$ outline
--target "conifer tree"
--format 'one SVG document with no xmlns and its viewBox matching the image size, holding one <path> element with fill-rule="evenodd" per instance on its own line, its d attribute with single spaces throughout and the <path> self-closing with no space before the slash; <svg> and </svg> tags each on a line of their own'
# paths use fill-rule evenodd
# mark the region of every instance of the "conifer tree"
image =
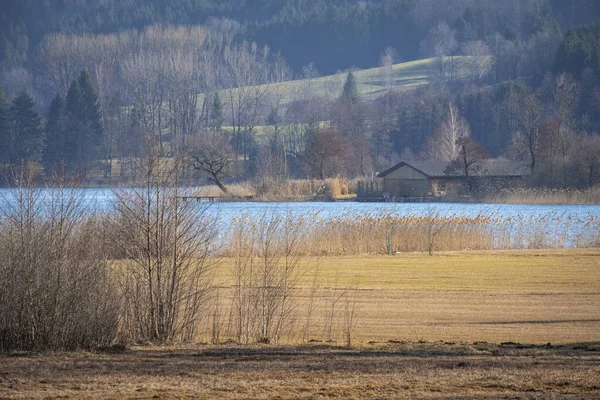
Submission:
<svg viewBox="0 0 600 400">
<path fill-rule="evenodd" d="M 40 119 L 35 109 L 35 105 L 31 97 L 26 92 L 21 92 L 12 102 L 10 109 L 10 122 L 11 134 L 10 141 L 11 162 L 14 164 L 24 162 L 38 161 L 41 156 L 43 144 L 43 134 L 40 128 Z"/>
<path fill-rule="evenodd" d="M 4 164 L 8 162 L 9 151 L 8 147 L 10 138 L 9 133 L 9 123 L 8 108 L 2 87 L 0 87 L 0 163 Z"/>
<path fill-rule="evenodd" d="M 214 96 L 211 110 L 210 119 L 210 128 L 214 130 L 220 130 L 222 126 L 224 118 L 223 115 L 223 109 L 219 94 L 216 92 Z"/>
<path fill-rule="evenodd" d="M 84 127 L 81 118 L 83 113 L 82 108 L 82 95 L 78 80 L 72 82 L 68 91 L 66 99 L 66 121 L 65 119 L 66 131 L 63 146 L 63 151 L 65 155 L 65 160 L 71 169 L 81 162 L 81 149 L 84 133 Z"/>
<path fill-rule="evenodd" d="M 342 99 L 350 100 L 352 103 L 357 103 L 359 100 L 359 94 L 356 80 L 354 74 L 351 72 L 349 72 L 346 78 L 341 95 Z"/>
<path fill-rule="evenodd" d="M 43 163 L 47 171 L 61 163 L 67 161 L 66 146 L 67 142 L 65 120 L 65 103 L 60 95 L 56 95 L 51 103 L 46 117 L 45 136 L 45 143 L 43 157 Z"/>
<path fill-rule="evenodd" d="M 83 103 L 83 119 L 86 123 L 89 129 L 90 138 L 89 136 L 90 143 L 93 147 L 97 147 L 101 145 L 103 132 L 102 121 L 102 115 L 97 93 L 93 87 L 90 75 L 87 70 L 83 70 L 80 75 L 78 80 Z"/>
<path fill-rule="evenodd" d="M 90 76 L 87 71 L 83 70 L 78 79 L 74 80 L 71 85 L 67 94 L 66 102 L 67 118 L 66 122 L 67 132 L 64 145 L 65 151 L 65 157 L 71 167 L 77 167 L 85 171 L 89 169 L 91 162 L 100 158 L 100 151 L 103 137 L 102 117 L 97 94 L 93 87 Z"/>
</svg>

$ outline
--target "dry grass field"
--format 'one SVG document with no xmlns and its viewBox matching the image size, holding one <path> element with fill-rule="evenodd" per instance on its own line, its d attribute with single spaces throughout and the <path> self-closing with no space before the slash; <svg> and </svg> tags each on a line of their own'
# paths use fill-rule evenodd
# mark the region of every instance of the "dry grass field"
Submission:
<svg viewBox="0 0 600 400">
<path fill-rule="evenodd" d="M 314 321 L 310 337 L 314 340 L 324 340 L 323 329 L 330 298 L 348 287 L 356 292 L 349 297 L 356 298 L 355 327 L 352 333 L 354 343 L 365 343 L 372 341 L 403 340 L 420 341 L 485 341 L 496 343 L 509 341 L 528 343 L 570 343 L 600 340 L 600 249 L 563 249 L 559 250 L 527 250 L 436 253 L 433 257 L 420 253 L 404 253 L 391 256 L 357 256 L 309 258 L 302 261 L 307 271 L 300 282 L 305 298 L 314 278 L 313 266 L 318 269 L 317 305 L 313 315 Z M 225 260 L 216 281 L 226 288 L 231 280 L 231 260 Z M 342 340 L 341 314 L 334 325 L 339 328 L 333 338 L 340 344 Z M 300 304 L 297 309 L 301 320 L 304 306 Z"/>
<path fill-rule="evenodd" d="M 0 355 L 0 398 L 286 398 L 600 398 L 600 249 L 576 249 L 437 253 L 433 256 L 418 253 L 376 256 L 307 258 L 302 261 L 307 270 L 318 269 L 315 320 L 309 335 L 311 343 L 301 345 L 299 336 L 288 338 L 288 345 L 236 345 L 222 332 L 222 345 L 197 343 L 165 347 L 132 347 L 121 352 L 20 354 Z M 343 348 L 342 321 L 337 321 L 333 342 L 325 343 L 323 329 L 326 319 L 322 311 L 335 293 L 350 287 L 356 307 L 353 348 Z M 218 270 L 217 282 L 222 288 L 224 309 L 232 261 L 225 259 Z M 314 274 L 308 272 L 298 281 L 304 297 L 314 281 Z M 297 305 L 300 319 L 306 298 Z"/>
</svg>

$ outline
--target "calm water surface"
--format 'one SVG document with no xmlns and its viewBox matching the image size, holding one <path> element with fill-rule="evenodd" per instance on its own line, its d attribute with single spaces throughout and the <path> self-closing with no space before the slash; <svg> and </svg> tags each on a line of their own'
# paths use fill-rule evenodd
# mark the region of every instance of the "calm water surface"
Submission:
<svg viewBox="0 0 600 400">
<path fill-rule="evenodd" d="M 482 214 L 505 218 L 518 216 L 535 218 L 550 215 L 558 216 L 565 219 L 571 218 L 586 219 L 590 217 L 600 217 L 600 205 L 535 205 L 501 204 L 445 203 L 370 203 L 348 202 L 217 202 L 208 204 L 212 212 L 227 220 L 243 214 L 258 215 L 268 212 L 286 214 L 290 212 L 297 215 L 305 215 L 317 212 L 323 217 L 346 217 L 363 213 L 382 214 L 392 214 L 400 216 L 438 214 L 443 216 L 458 215 L 473 217 Z M 103 188 L 99 189 L 86 189 L 87 201 L 87 207 L 92 211 L 108 211 L 113 207 L 114 196 L 112 190 Z M 8 195 L 11 189 L 0 189 L 0 197 Z"/>
<path fill-rule="evenodd" d="M 348 219 L 359 218 L 366 214 L 375 215 L 419 216 L 430 215 L 475 217 L 479 214 L 503 220 L 513 217 L 509 222 L 493 223 L 489 226 L 492 232 L 508 232 L 527 239 L 536 236 L 529 231 L 533 229 L 542 230 L 550 241 L 546 246 L 555 247 L 567 246 L 572 247 L 592 245 L 597 242 L 600 229 L 600 205 L 526 205 L 504 204 L 442 203 L 391 203 L 323 202 L 202 202 L 207 208 L 208 214 L 219 219 L 221 226 L 220 234 L 225 234 L 232 220 L 241 216 L 249 217 L 275 214 L 301 216 L 312 216 L 318 213 L 318 218 L 341 218 Z M 114 195 L 111 189 L 86 189 L 86 207 L 91 211 L 110 211 L 114 204 Z M 0 189 L 0 204 L 3 197 L 10 200 L 10 189 Z M 516 248 L 532 246 L 527 242 L 522 243 L 520 238 L 512 246 Z M 555 237 L 555 244 L 550 243 Z"/>
</svg>

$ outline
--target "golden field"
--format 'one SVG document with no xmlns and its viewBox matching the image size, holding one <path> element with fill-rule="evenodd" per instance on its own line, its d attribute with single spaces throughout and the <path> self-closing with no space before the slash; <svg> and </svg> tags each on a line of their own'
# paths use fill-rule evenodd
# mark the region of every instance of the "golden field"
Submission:
<svg viewBox="0 0 600 400">
<path fill-rule="evenodd" d="M 31 354 L 19 353 L 0 356 L 0 398 L 350 398 L 600 398 L 600 249 L 557 250 L 479 251 L 475 252 L 407 253 L 388 256 L 343 256 L 307 257 L 301 260 L 304 271 L 299 280 L 295 324 L 302 325 L 304 311 L 311 292 L 315 305 L 310 330 L 303 345 L 299 329 L 282 345 L 237 344 L 229 339 L 224 321 L 221 328 L 221 344 L 208 344 L 209 320 L 205 337 L 198 342 L 161 347 L 137 346 L 117 351 Z M 351 348 L 343 348 L 342 316 L 334 317 L 331 342 L 326 342 L 327 307 L 339 291 L 345 291 L 355 308 Z M 223 259 L 216 270 L 215 283 L 219 284 L 222 314 L 225 322 L 232 276 L 233 259 Z"/>
<path fill-rule="evenodd" d="M 323 329 L 330 300 L 335 294 L 347 289 L 351 292 L 347 297 L 356 303 L 355 324 L 352 334 L 353 342 L 364 343 L 371 341 L 404 340 L 485 341 L 497 343 L 508 341 L 531 343 L 567 343 L 600 340 L 600 249 L 564 249 L 560 250 L 527 250 L 436 253 L 433 257 L 422 253 L 405 253 L 389 256 L 338 256 L 314 257 L 303 259 L 302 264 L 306 271 L 300 279 L 302 302 L 297 306 L 298 323 L 302 323 L 305 304 L 315 280 L 315 300 L 317 305 L 312 313 L 311 340 L 326 340 Z M 216 281 L 226 292 L 231 280 L 232 260 L 226 258 L 219 267 Z M 337 316 L 337 334 L 332 339 L 341 343 L 342 316 Z"/>
</svg>

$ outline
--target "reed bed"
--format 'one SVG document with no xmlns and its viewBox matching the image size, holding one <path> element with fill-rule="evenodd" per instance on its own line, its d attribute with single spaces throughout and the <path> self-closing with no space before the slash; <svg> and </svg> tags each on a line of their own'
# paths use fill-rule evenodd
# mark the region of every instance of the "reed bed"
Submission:
<svg viewBox="0 0 600 400">
<path fill-rule="evenodd" d="M 290 179 L 264 178 L 258 179 L 251 184 L 253 188 L 253 196 L 255 200 L 266 201 L 304 201 L 313 199 L 316 196 L 323 196 L 327 198 L 335 198 L 353 193 L 352 182 L 342 177 L 334 177 L 323 180 L 305 179 Z"/>
<path fill-rule="evenodd" d="M 492 194 L 484 195 L 484 201 L 490 203 L 517 204 L 600 204 L 600 187 L 594 187 L 585 189 L 576 189 L 528 188 L 522 188 L 508 189 Z"/>
<path fill-rule="evenodd" d="M 549 213 L 542 216 L 518 216 L 504 217 L 482 214 L 472 217 L 461 215 L 444 216 L 439 214 L 399 216 L 391 214 L 365 213 L 350 214 L 339 216 L 325 216 L 318 212 L 299 216 L 291 212 L 284 216 L 288 225 L 295 225 L 304 232 L 302 251 L 303 255 L 347 255 L 370 254 L 392 254 L 402 252 L 423 252 L 446 251 L 568 248 L 572 247 L 585 248 L 600 246 L 600 218 L 591 214 L 584 217 L 576 217 L 555 213 Z M 265 219 L 265 215 L 245 214 L 232 221 L 220 245 L 223 256 L 230 256 L 235 245 L 231 242 L 231 238 L 238 237 L 240 231 Z"/>
</svg>

